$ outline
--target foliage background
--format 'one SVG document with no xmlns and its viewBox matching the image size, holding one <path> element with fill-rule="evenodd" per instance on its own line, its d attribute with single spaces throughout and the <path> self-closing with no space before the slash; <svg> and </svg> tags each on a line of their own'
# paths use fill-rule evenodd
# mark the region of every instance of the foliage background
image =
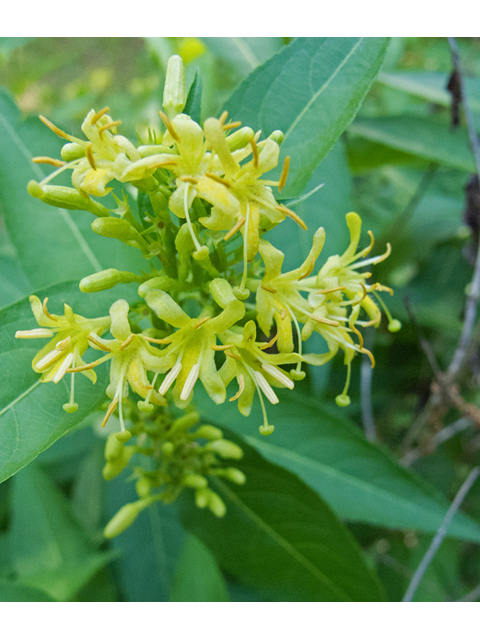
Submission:
<svg viewBox="0 0 480 640">
<path fill-rule="evenodd" d="M 305 191 L 325 185 L 296 209 L 309 225 L 309 234 L 280 225 L 271 235 L 286 254 L 285 266 L 292 269 L 308 251 L 312 230 L 323 224 L 328 235 L 324 255 L 344 251 L 348 237 L 343 215 L 355 209 L 374 233 L 380 250 L 391 240 L 392 258 L 376 267 L 375 278 L 396 290 L 388 306 L 405 326 L 392 337 L 384 326 L 367 337 L 378 361 L 371 380 L 374 427 L 361 411 L 368 406 L 368 364 L 354 363 L 351 407 L 341 410 L 333 403 L 346 375 L 340 358 L 313 373 L 269 412 L 277 431 L 267 440 L 257 434 L 258 414 L 245 421 L 233 408 L 198 401 L 210 419 L 234 432 L 246 448 L 250 483 L 228 495 L 229 514 L 222 522 L 194 509 L 187 499 L 176 506 L 150 508 L 125 534 L 106 544 L 101 528 L 133 492 L 127 473 L 107 485 L 102 478 L 104 436 L 98 432 L 97 417 L 88 417 L 28 466 L 0 485 L 0 600 L 177 601 L 372 599 L 400 600 L 451 500 L 473 465 L 479 464 L 480 440 L 474 418 L 450 408 L 413 435 L 411 428 L 429 396 L 433 374 L 402 301 L 408 294 L 419 326 L 436 354 L 441 370 L 447 367 L 459 337 L 466 294 L 478 241 L 478 219 L 465 220 L 465 186 L 475 168 L 463 124 L 453 131 L 450 122 L 450 97 L 445 88 L 451 71 L 450 49 L 444 38 L 393 38 L 389 43 L 383 66 L 352 124 L 316 169 Z M 18 135 L 33 155 L 58 154 L 58 143 L 34 118 L 39 112 L 69 131 L 78 131 L 87 110 L 107 105 L 123 123 L 123 133 L 133 139 L 158 120 L 166 62 L 173 52 L 186 59 L 188 85 L 198 68 L 203 81 L 202 116 L 216 114 L 251 71 L 290 44 L 290 38 L 1 38 L 0 43 L 0 114 L 3 121 L 14 122 L 12 95 L 21 111 Z M 65 295 L 63 283 L 77 276 L 74 254 L 67 261 L 61 247 L 67 232 L 48 210 L 37 218 L 24 186 L 28 180 L 22 165 L 12 167 L 7 145 L 2 145 L 0 168 L 0 206 L 8 225 L 0 224 L 0 328 L 1 338 L 0 408 L 10 403 L 9 388 L 37 378 L 28 368 L 32 352 L 14 345 L 12 330 L 32 326 L 28 306 L 10 306 L 45 286 Z M 475 589 L 480 582 L 480 485 L 475 485 L 414 597 L 419 601 L 438 601 L 480 598 Z M 459 40 L 471 108 L 480 127 L 480 42 L 467 38 Z M 466 403 L 478 404 L 478 360 L 473 356 L 461 380 L 460 392 Z M 28 405 L 20 419 L 52 434 L 64 415 L 43 415 L 38 407 Z M 12 474 L 9 465 L 11 441 L 1 440 L 2 479 Z M 441 444 L 435 434 L 462 417 L 459 432 Z M 233 107 L 230 113 L 251 126 L 253 114 L 238 114 Z M 94 407 L 101 396 L 84 398 Z M 38 249 L 39 236 L 50 241 Z M 343 553 L 349 562 L 334 564 Z M 324 571 L 335 583 L 325 584 Z"/>
</svg>

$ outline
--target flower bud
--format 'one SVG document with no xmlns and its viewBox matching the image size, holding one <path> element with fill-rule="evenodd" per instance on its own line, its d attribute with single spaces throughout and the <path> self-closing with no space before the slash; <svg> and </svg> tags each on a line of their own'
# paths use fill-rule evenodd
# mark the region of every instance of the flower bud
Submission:
<svg viewBox="0 0 480 640">
<path fill-rule="evenodd" d="M 113 433 L 108 436 L 105 447 L 105 458 L 107 462 L 111 462 L 120 457 L 123 451 L 123 443 L 119 442 L 116 436 L 116 433 Z"/>
<path fill-rule="evenodd" d="M 224 476 L 232 482 L 239 485 L 243 485 L 246 481 L 246 477 L 244 473 L 238 469 L 232 467 L 224 470 L 225 471 Z"/>
<path fill-rule="evenodd" d="M 221 439 L 223 436 L 223 432 L 219 429 L 213 426 L 207 425 L 202 425 L 195 433 L 196 438 L 204 438 L 212 441 Z"/>
<path fill-rule="evenodd" d="M 88 196 L 83 196 L 78 190 L 73 188 L 53 185 L 42 185 L 33 180 L 28 183 L 27 188 L 30 195 L 51 206 L 73 210 L 82 210 L 87 211 L 99 217 L 108 217 L 109 213 L 108 209 L 99 203 L 94 201 Z"/>
<path fill-rule="evenodd" d="M 169 456 L 173 454 L 175 449 L 174 443 L 170 442 L 165 442 L 162 446 L 162 451 L 164 455 Z"/>
<path fill-rule="evenodd" d="M 275 142 L 279 145 L 283 144 L 284 136 L 283 132 L 279 130 L 276 130 L 270 134 L 269 139 L 273 140 Z"/>
<path fill-rule="evenodd" d="M 172 429 L 186 430 L 195 425 L 199 421 L 200 417 L 199 413 L 196 411 L 189 411 L 189 412 L 175 420 L 172 425 Z"/>
<path fill-rule="evenodd" d="M 210 496 L 211 490 L 206 487 L 195 490 L 195 503 L 198 508 L 205 508 L 209 503 Z"/>
<path fill-rule="evenodd" d="M 237 445 L 227 440 L 215 440 L 205 445 L 205 449 L 215 452 L 223 458 L 241 459 L 243 456 L 243 450 Z"/>
<path fill-rule="evenodd" d="M 151 489 L 151 484 L 149 479 L 145 477 L 141 477 L 135 484 L 137 495 L 141 498 L 145 498 L 149 496 Z"/>
<path fill-rule="evenodd" d="M 216 278 L 210 282 L 209 287 L 212 295 L 217 304 L 224 309 L 231 302 L 236 302 L 236 297 L 234 296 L 232 288 L 228 281 L 222 278 Z"/>
<path fill-rule="evenodd" d="M 142 510 L 151 504 L 151 498 L 145 498 L 136 502 L 124 505 L 110 521 L 104 529 L 104 536 L 107 538 L 114 538 L 130 526 L 136 519 Z"/>
<path fill-rule="evenodd" d="M 107 462 L 103 469 L 103 476 L 106 481 L 111 480 L 118 476 L 127 466 L 132 456 L 135 452 L 135 447 L 124 447 L 118 457 L 112 459 Z"/>
<path fill-rule="evenodd" d="M 61 152 L 61 156 L 64 161 L 69 162 L 86 156 L 86 147 L 77 143 L 67 143 L 62 147 Z"/>
<path fill-rule="evenodd" d="M 206 478 L 200 475 L 196 474 L 191 474 L 182 479 L 182 484 L 186 487 L 197 489 L 201 489 L 207 487 L 207 482 Z"/>
<path fill-rule="evenodd" d="M 114 238 L 126 243 L 132 243 L 136 246 L 145 244 L 141 236 L 127 220 L 120 218 L 107 217 L 109 218 L 98 218 L 92 222 L 91 226 L 93 231 L 98 234 L 105 237 Z"/>
<path fill-rule="evenodd" d="M 226 142 L 230 151 L 232 152 L 239 149 L 243 148 L 250 143 L 250 139 L 254 137 L 254 131 L 249 127 L 243 127 L 230 135 L 226 138 Z"/>
<path fill-rule="evenodd" d="M 220 517 L 224 517 L 226 512 L 226 508 L 225 504 L 218 494 L 212 491 L 210 493 L 208 505 L 209 508 L 215 516 Z"/>
<path fill-rule="evenodd" d="M 134 282 L 138 280 L 138 278 L 135 274 L 128 272 L 110 268 L 91 275 L 84 278 L 80 281 L 79 287 L 81 291 L 86 293 L 103 291 L 112 288 L 118 284 Z"/>
<path fill-rule="evenodd" d="M 164 87 L 163 102 L 163 108 L 168 117 L 171 119 L 182 112 L 186 102 L 186 93 L 185 70 L 182 58 L 178 54 L 170 57 L 167 66 L 166 78 Z"/>
<path fill-rule="evenodd" d="M 152 278 L 141 284 L 138 288 L 138 293 L 140 297 L 144 298 L 147 292 L 151 289 L 158 289 L 163 291 L 167 291 L 173 287 L 177 282 L 167 276 L 158 276 L 153 278 Z"/>
</svg>

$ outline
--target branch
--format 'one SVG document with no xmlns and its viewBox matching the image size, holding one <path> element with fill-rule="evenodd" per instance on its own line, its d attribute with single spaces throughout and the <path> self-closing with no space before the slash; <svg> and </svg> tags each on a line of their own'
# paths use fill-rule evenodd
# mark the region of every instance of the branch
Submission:
<svg viewBox="0 0 480 640">
<path fill-rule="evenodd" d="M 411 602 L 416 591 L 424 575 L 445 537 L 448 529 L 454 516 L 458 510 L 470 489 L 480 474 L 480 467 L 474 467 L 460 488 L 448 510 L 432 542 L 415 573 L 409 585 L 402 602 Z"/>
</svg>

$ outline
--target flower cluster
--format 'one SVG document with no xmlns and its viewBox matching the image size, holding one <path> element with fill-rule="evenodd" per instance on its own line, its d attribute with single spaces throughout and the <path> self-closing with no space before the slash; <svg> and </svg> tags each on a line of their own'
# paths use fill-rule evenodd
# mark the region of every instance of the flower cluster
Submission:
<svg viewBox="0 0 480 640">
<path fill-rule="evenodd" d="M 41 182 L 29 182 L 28 193 L 50 205 L 89 211 L 95 216 L 91 230 L 105 237 L 116 239 L 138 249 L 151 263 L 151 273 L 136 274 L 111 268 L 84 278 L 79 284 L 83 293 L 103 291 L 122 283 L 137 283 L 139 300 L 133 309 L 121 298 L 111 306 L 108 317 L 89 319 L 76 315 L 66 304 L 64 316 L 52 315 L 36 296 L 31 298 L 34 315 L 41 328 L 16 332 L 19 338 L 52 338 L 31 363 L 45 381 L 59 382 L 68 372 L 72 376 L 71 397 L 64 410 L 75 411 L 73 375 L 80 372 L 95 383 L 95 368 L 110 360 L 110 382 L 105 392 L 110 400 L 102 425 L 118 411 L 121 432 L 107 443 L 106 478 L 124 467 L 140 445 L 123 447 L 133 434 L 145 436 L 141 415 L 155 415 L 157 428 L 171 403 L 187 411 L 199 382 L 217 405 L 225 402 L 232 381 L 235 389 L 228 401 L 237 401 L 239 411 L 247 417 L 257 395 L 265 417 L 259 431 L 265 435 L 272 433 L 264 399 L 275 405 L 280 400 L 273 388 L 290 389 L 305 376 L 302 365 L 321 366 L 341 351 L 347 368 L 347 384 L 336 400 L 341 407 L 349 404 L 348 390 L 352 358 L 358 353 L 366 353 L 374 364 L 373 355 L 364 348 L 361 327 L 379 324 L 384 309 L 391 332 L 400 329 L 377 294 L 389 288 L 367 281 L 372 275 L 362 269 L 388 258 L 390 247 L 381 256 L 367 257 L 373 247 L 373 234 L 369 247 L 359 250 L 361 219 L 355 212 L 346 215 L 351 241 L 343 255 L 329 256 L 320 268 L 315 269 L 326 238 L 322 227 L 315 232 L 311 251 L 298 269 L 282 274 L 283 253 L 262 236 L 287 218 L 307 229 L 296 213 L 277 200 L 288 177 L 290 158 L 285 158 L 279 181 L 263 177 L 278 165 L 283 134 L 276 130 L 263 140 L 260 133 L 228 119 L 228 114 L 206 119 L 202 126 L 184 112 L 187 101 L 183 60 L 176 55 L 169 60 L 162 112 L 163 134 L 149 132 L 149 139 L 136 146 L 116 132 L 121 122 L 110 117 L 108 108 L 89 112 L 81 128 L 87 140 L 69 135 L 44 118 L 43 123 L 68 142 L 62 147 L 62 160 L 40 157 L 33 160 L 53 165 L 56 169 Z M 155 499 L 172 500 L 182 486 L 195 487 L 197 504 L 220 516 L 224 510 L 219 499 L 201 479 L 216 466 L 212 451 L 221 454 L 220 436 L 202 448 L 190 448 L 191 438 L 181 429 L 184 466 L 172 475 L 172 443 L 163 435 L 149 447 L 160 460 L 158 469 L 145 475 L 137 468 L 140 501 L 123 513 L 121 522 L 126 522 Z M 321 335 L 326 348 L 320 353 L 307 353 L 304 344 L 314 331 Z M 60 172 L 72 170 L 72 188 L 51 184 Z M 131 320 L 138 313 L 151 320 L 147 329 Z M 167 486 L 153 497 L 145 487 Z M 97 200 L 109 195 L 115 199 L 115 207 Z M 239 470 L 228 471 L 232 478 L 240 479 Z M 133 189 L 139 196 L 131 207 Z M 99 358 L 85 356 L 100 351 Z"/>
</svg>

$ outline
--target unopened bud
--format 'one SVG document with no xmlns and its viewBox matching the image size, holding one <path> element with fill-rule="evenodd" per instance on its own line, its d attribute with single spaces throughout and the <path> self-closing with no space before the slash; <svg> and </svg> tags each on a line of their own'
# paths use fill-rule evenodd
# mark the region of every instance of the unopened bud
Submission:
<svg viewBox="0 0 480 640">
<path fill-rule="evenodd" d="M 27 188 L 30 195 L 51 206 L 73 210 L 80 210 L 87 211 L 101 218 L 110 216 L 107 208 L 91 199 L 89 196 L 83 196 L 80 192 L 73 188 L 53 185 L 42 185 L 33 180 L 28 183 Z"/>
<path fill-rule="evenodd" d="M 123 450 L 123 444 L 119 442 L 116 436 L 116 433 L 113 433 L 108 436 L 105 447 L 105 458 L 108 463 L 118 458 L 122 454 Z"/>
<path fill-rule="evenodd" d="M 163 108 L 168 117 L 171 119 L 182 112 L 186 102 L 186 92 L 185 69 L 182 58 L 178 54 L 170 57 L 167 66 L 166 78 L 164 87 L 163 102 Z"/>
<path fill-rule="evenodd" d="M 123 283 L 128 283 L 136 281 L 139 279 L 135 274 L 128 272 L 110 268 L 91 275 L 84 278 L 80 281 L 79 287 L 81 291 L 86 293 L 103 291 L 112 288 L 117 285 Z"/>
<path fill-rule="evenodd" d="M 196 490 L 195 495 L 195 503 L 198 508 L 205 508 L 209 503 L 210 496 L 211 490 L 206 487 Z"/>
<path fill-rule="evenodd" d="M 151 484 L 149 479 L 145 477 L 141 477 L 135 484 L 137 495 L 141 498 L 145 498 L 149 496 L 151 489 Z"/>
<path fill-rule="evenodd" d="M 251 138 L 254 137 L 254 131 L 249 127 L 242 127 L 227 137 L 226 140 L 229 150 L 233 152 L 234 151 L 243 148 L 250 143 Z"/>
<path fill-rule="evenodd" d="M 226 512 L 226 508 L 225 504 L 218 494 L 212 491 L 210 493 L 208 505 L 209 508 L 215 516 L 220 517 L 224 517 Z"/>
<path fill-rule="evenodd" d="M 86 146 L 75 143 L 67 143 L 62 147 L 61 152 L 61 156 L 64 161 L 69 162 L 86 156 Z"/>
<path fill-rule="evenodd" d="M 142 510 L 152 503 L 150 498 L 144 498 L 142 500 L 124 505 L 110 521 L 104 529 L 104 536 L 107 538 L 113 538 L 117 536 L 130 526 L 132 525 Z"/>
<path fill-rule="evenodd" d="M 177 282 L 171 278 L 167 276 L 158 276 L 153 278 L 152 278 L 141 284 L 138 288 L 138 293 L 140 297 L 144 298 L 147 292 L 151 289 L 158 289 L 163 291 L 167 291 L 173 287 Z"/>
<path fill-rule="evenodd" d="M 199 438 L 204 438 L 212 441 L 222 439 L 224 433 L 219 429 L 213 426 L 207 425 L 203 425 L 195 432 L 195 436 Z"/>
<path fill-rule="evenodd" d="M 207 487 L 207 482 L 206 478 L 200 475 L 196 474 L 191 474 L 182 479 L 182 484 L 187 487 L 195 489 L 201 489 Z"/>
<path fill-rule="evenodd" d="M 104 467 L 102 472 L 104 479 L 108 481 L 113 479 L 119 475 L 127 466 L 132 456 L 135 452 L 135 447 L 124 447 L 118 457 L 113 458 L 108 461 Z"/>
<path fill-rule="evenodd" d="M 273 140 L 275 142 L 279 145 L 283 144 L 284 136 L 283 132 L 279 130 L 276 130 L 270 134 L 269 139 Z"/>
<path fill-rule="evenodd" d="M 223 458 L 241 459 L 243 456 L 243 450 L 237 445 L 227 440 L 215 440 L 205 445 L 205 449 L 216 453 Z"/>
<path fill-rule="evenodd" d="M 186 430 L 195 425 L 199 421 L 200 417 L 199 413 L 196 411 L 189 411 L 189 412 L 175 420 L 172 425 L 172 429 Z"/>
<path fill-rule="evenodd" d="M 225 471 L 224 476 L 232 482 L 239 485 L 243 485 L 246 481 L 246 477 L 244 473 L 238 469 L 232 467 L 224 470 Z"/>
<path fill-rule="evenodd" d="M 135 245 L 144 244 L 143 239 L 133 226 L 126 219 L 109 217 L 107 218 L 98 218 L 92 222 L 91 228 L 96 233 L 105 237 L 114 238 L 126 243 L 134 243 Z"/>
<path fill-rule="evenodd" d="M 174 443 L 170 442 L 165 442 L 162 446 L 162 450 L 163 454 L 169 456 L 173 454 L 175 449 Z"/>
<path fill-rule="evenodd" d="M 211 293 L 215 301 L 224 309 L 231 302 L 237 300 L 234 294 L 231 286 L 229 282 L 222 278 L 216 278 L 210 282 L 209 287 Z"/>
</svg>

